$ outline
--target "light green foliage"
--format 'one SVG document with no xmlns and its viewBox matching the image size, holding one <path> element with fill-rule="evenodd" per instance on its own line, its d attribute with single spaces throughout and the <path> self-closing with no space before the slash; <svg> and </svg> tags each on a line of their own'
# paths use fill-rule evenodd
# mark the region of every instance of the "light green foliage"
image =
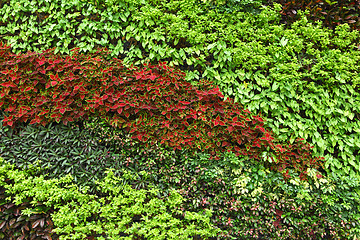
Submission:
<svg viewBox="0 0 360 240">
<path fill-rule="evenodd" d="M 34 208 L 39 200 L 47 206 L 52 206 L 56 209 L 52 216 L 56 233 L 60 235 L 60 239 L 82 239 L 95 234 L 102 234 L 108 239 L 134 239 L 141 236 L 150 239 L 192 239 L 196 234 L 205 238 L 215 236 L 218 231 L 211 226 L 210 219 L 212 214 L 210 210 L 206 210 L 202 213 L 189 212 L 180 210 L 183 199 L 179 193 L 172 191 L 167 199 L 158 199 L 158 190 L 154 188 L 135 190 L 128 185 L 120 184 L 121 179 L 116 177 L 110 169 L 104 180 L 98 182 L 99 191 L 103 193 L 101 197 L 85 193 L 86 189 L 82 191 L 73 183 L 71 175 L 58 179 L 45 180 L 41 177 L 31 177 L 31 170 L 25 171 L 15 170 L 13 166 L 0 159 L 0 185 L 4 187 L 10 196 L 14 196 L 13 201 L 16 205 L 31 199 Z M 21 213 L 30 215 L 35 209 L 26 209 Z M 13 180 L 14 184 L 5 184 L 4 179 Z"/>
</svg>

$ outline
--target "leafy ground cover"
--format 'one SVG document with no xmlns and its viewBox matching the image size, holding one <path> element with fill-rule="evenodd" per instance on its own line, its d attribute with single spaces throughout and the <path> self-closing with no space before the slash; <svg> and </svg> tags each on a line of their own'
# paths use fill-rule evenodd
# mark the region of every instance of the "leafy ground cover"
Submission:
<svg viewBox="0 0 360 240">
<path fill-rule="evenodd" d="M 153 188 L 138 190 L 133 189 L 130 185 L 123 185 L 120 179 L 115 177 L 111 171 L 107 171 L 107 175 L 98 185 L 98 189 L 102 193 L 102 197 L 95 195 L 88 194 L 86 190 L 79 190 L 76 185 L 72 184 L 69 176 L 58 179 L 44 180 L 43 176 L 37 177 L 31 177 L 27 172 L 15 170 L 8 164 L 2 164 L 1 170 L 1 177 L 13 182 L 9 184 L 0 183 L 8 194 L 15 194 L 14 204 L 19 205 L 30 201 L 31 205 L 35 205 L 39 202 L 44 205 L 38 206 L 38 211 L 47 211 L 51 208 L 56 209 L 51 216 L 51 222 L 45 222 L 44 218 L 37 220 L 37 224 L 33 223 L 32 228 L 40 231 L 32 235 L 51 240 L 52 221 L 56 228 L 52 230 L 62 239 L 83 239 L 89 236 L 98 235 L 98 239 L 143 239 L 190 239 L 194 236 L 204 237 L 215 236 L 218 231 L 210 226 L 210 220 L 211 212 L 197 213 L 180 211 L 179 207 L 183 200 L 179 193 L 172 190 L 166 200 L 157 198 L 158 190 Z M 20 221 L 15 218 L 2 219 L 3 237 L 9 233 L 8 228 L 22 239 L 30 237 L 24 233 L 19 235 L 16 227 L 20 225 L 24 228 Z M 21 211 L 21 217 L 35 214 L 34 209 L 24 207 Z M 6 217 L 10 215 L 6 210 L 2 215 Z M 36 228 L 38 224 L 41 228 Z M 46 229 L 41 229 L 46 225 Z"/>
</svg>

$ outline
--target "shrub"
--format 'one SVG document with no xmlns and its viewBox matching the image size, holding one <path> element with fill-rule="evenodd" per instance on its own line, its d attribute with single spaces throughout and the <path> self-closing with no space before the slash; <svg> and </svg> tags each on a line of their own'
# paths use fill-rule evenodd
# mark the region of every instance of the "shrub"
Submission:
<svg viewBox="0 0 360 240">
<path fill-rule="evenodd" d="M 66 124 L 75 120 L 86 119 L 90 116 L 99 116 L 116 127 L 123 128 L 135 138 L 148 145 L 157 143 L 164 144 L 179 150 L 183 148 L 209 150 L 215 158 L 218 151 L 231 151 L 239 155 L 247 155 L 260 161 L 269 160 L 271 168 L 280 171 L 289 168 L 294 168 L 303 173 L 308 166 L 320 167 L 322 163 L 320 158 L 313 158 L 310 153 L 310 145 L 304 143 L 299 140 L 295 143 L 283 145 L 279 144 L 269 131 L 263 128 L 264 122 L 260 115 L 253 115 L 229 98 L 224 102 L 218 88 L 205 81 L 202 86 L 195 87 L 183 80 L 184 74 L 162 63 L 155 65 L 146 65 L 140 69 L 134 67 L 126 69 L 118 59 L 107 61 L 101 56 L 108 52 L 103 49 L 91 55 L 78 54 L 75 50 L 73 57 L 56 55 L 50 50 L 41 54 L 33 53 L 18 55 L 12 54 L 7 46 L 3 46 L 1 64 L 5 70 L 1 72 L 0 79 L 4 82 L 0 86 L 0 105 L 6 114 L 2 125 L 15 127 L 18 122 L 27 122 L 45 125 L 50 122 L 61 122 Z"/>
<path fill-rule="evenodd" d="M 86 189 L 82 191 L 72 182 L 71 175 L 58 179 L 46 180 L 42 177 L 33 177 L 26 172 L 13 169 L 11 165 L 2 163 L 0 170 L 0 184 L 4 187 L 14 203 L 18 205 L 28 201 L 34 206 L 39 202 L 48 207 L 54 207 L 54 212 L 51 216 L 55 227 L 54 232 L 60 235 L 60 239 L 82 239 L 100 234 L 99 239 L 104 239 L 108 237 L 112 239 L 132 239 L 136 238 L 161 239 L 190 239 L 195 236 L 205 239 L 216 234 L 217 230 L 210 224 L 211 211 L 209 210 L 200 213 L 178 211 L 177 207 L 182 203 L 183 199 L 176 191 L 172 191 L 167 199 L 160 199 L 156 196 L 158 191 L 154 188 L 135 190 L 128 185 L 121 184 L 122 179 L 115 177 L 112 171 L 108 171 L 106 177 L 98 183 L 98 187 L 102 194 L 101 198 L 95 195 L 86 194 Z M 24 216 L 33 214 L 33 209 L 27 209 L 21 212 Z M 128 173 L 124 172 L 122 177 L 133 178 Z M 4 179 L 9 179 L 14 183 L 6 184 Z"/>
<path fill-rule="evenodd" d="M 160 158 L 137 168 L 148 172 L 148 180 L 155 179 L 163 190 L 171 188 L 177 189 L 187 200 L 182 209 L 195 211 L 209 208 L 214 210 L 213 222 L 222 230 L 221 239 L 245 239 L 261 237 L 267 239 L 305 238 L 320 239 L 327 237 L 350 239 L 359 235 L 359 227 L 360 213 L 359 204 L 360 184 L 359 179 L 332 176 L 325 178 L 319 178 L 321 174 L 313 169 L 309 169 L 307 174 L 308 180 L 301 182 L 298 174 L 291 173 L 292 178 L 286 182 L 281 174 L 269 171 L 261 165 L 253 162 L 245 157 L 237 157 L 230 153 L 225 155 L 219 160 L 209 160 L 210 156 L 205 153 L 194 155 L 184 152 L 179 155 L 174 155 L 168 160 Z M 141 165 L 137 161 L 135 165 Z"/>
<path fill-rule="evenodd" d="M 114 168 L 116 172 L 120 171 L 118 165 L 121 160 L 109 154 L 109 149 L 101 143 L 102 138 L 98 136 L 93 136 L 86 130 L 81 130 L 75 123 L 67 125 L 51 123 L 45 127 L 41 126 L 28 125 L 12 129 L 8 127 L 2 127 L 0 122 L 0 134 L 1 138 L 0 147 L 0 155 L 8 162 L 14 164 L 21 169 L 26 169 L 33 165 L 39 166 L 41 170 L 38 174 L 46 175 L 48 178 L 63 177 L 70 173 L 73 177 L 75 182 L 80 182 L 82 186 L 89 186 L 93 192 L 95 189 L 95 181 L 105 177 L 104 172 L 107 168 Z"/>
</svg>

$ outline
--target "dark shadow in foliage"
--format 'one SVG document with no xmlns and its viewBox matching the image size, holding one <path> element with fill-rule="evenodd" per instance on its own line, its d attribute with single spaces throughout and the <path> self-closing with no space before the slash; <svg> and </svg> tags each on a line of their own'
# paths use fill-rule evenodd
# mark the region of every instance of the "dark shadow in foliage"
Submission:
<svg viewBox="0 0 360 240">
<path fill-rule="evenodd" d="M 81 130 L 84 124 L 78 121 L 78 124 L 72 123 L 67 126 L 61 124 L 51 123 L 46 126 L 38 126 L 25 124 L 21 124 L 14 129 L 0 125 L 0 156 L 10 163 L 14 164 L 20 169 L 28 169 L 30 165 L 36 165 L 42 168 L 38 174 L 46 175 L 46 178 L 62 177 L 69 174 L 73 175 L 76 182 L 82 182 L 81 186 L 89 186 L 91 190 L 95 190 L 93 187 L 95 181 L 104 177 L 104 170 L 108 168 L 113 168 L 119 170 L 119 165 L 120 159 L 109 155 L 109 149 L 100 141 L 104 138 L 100 136 L 92 136 L 89 131 L 85 129 Z"/>
<path fill-rule="evenodd" d="M 11 201 L 5 199 L 9 197 L 5 192 L 4 187 L 0 187 L 0 239 L 13 240 L 25 240 L 40 239 L 55 240 L 59 237 L 52 231 L 54 227 L 50 216 L 54 209 L 47 207 L 40 203 L 34 208 L 29 202 L 25 202 L 19 205 L 15 204 Z M 22 212 L 23 210 L 28 208 L 35 209 L 34 213 L 30 216 L 23 215 Z M 10 180 L 5 180 L 6 184 L 10 184 Z"/>
<path fill-rule="evenodd" d="M 315 0 L 304 0 L 300 1 L 292 0 L 276 0 L 274 1 L 268 1 L 268 4 L 279 3 L 283 6 L 282 13 L 282 23 L 283 23 L 289 26 L 292 23 L 299 20 L 299 16 L 298 12 L 299 10 L 303 11 L 307 10 L 310 12 L 306 15 L 309 20 L 314 21 L 321 21 L 324 26 L 330 29 L 335 29 L 336 26 L 346 23 L 350 25 L 351 29 L 356 30 L 360 30 L 360 0 L 343 0 L 337 1 Z"/>
</svg>

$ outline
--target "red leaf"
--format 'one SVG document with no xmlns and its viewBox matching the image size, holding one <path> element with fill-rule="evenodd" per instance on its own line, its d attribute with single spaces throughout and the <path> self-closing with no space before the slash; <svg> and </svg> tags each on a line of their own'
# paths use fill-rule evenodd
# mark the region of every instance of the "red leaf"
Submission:
<svg viewBox="0 0 360 240">
<path fill-rule="evenodd" d="M 144 135 L 138 135 L 137 138 L 141 141 L 143 136 Z"/>
<path fill-rule="evenodd" d="M 149 79 L 150 77 L 150 80 L 154 81 L 153 80 L 158 76 L 154 75 L 150 75 Z"/>
<path fill-rule="evenodd" d="M 185 101 L 178 101 L 181 103 L 185 105 L 187 105 L 191 104 L 191 102 Z"/>
<path fill-rule="evenodd" d="M 14 111 L 16 107 L 15 106 L 14 104 L 13 106 L 9 106 L 9 107 L 3 111 L 7 111 L 10 112 Z"/>
<path fill-rule="evenodd" d="M 1 229 L 5 226 L 6 222 L 7 221 L 3 221 L 0 225 L 0 229 Z"/>
<path fill-rule="evenodd" d="M 30 87 L 26 87 L 24 91 L 26 92 L 31 90 L 35 88 L 28 86 Z"/>
<path fill-rule="evenodd" d="M 67 109 L 63 108 L 61 110 L 60 108 L 60 113 L 64 114 L 64 113 L 66 110 Z"/>
<path fill-rule="evenodd" d="M 50 85 L 53 87 L 53 86 L 57 85 L 58 82 L 56 81 L 51 81 Z"/>
<path fill-rule="evenodd" d="M 44 109 L 37 115 L 43 115 L 47 113 L 49 113 L 50 110 L 46 110 Z"/>
<path fill-rule="evenodd" d="M 45 57 L 44 56 L 40 59 L 36 59 L 36 60 L 40 66 L 44 64 L 45 62 Z"/>
<path fill-rule="evenodd" d="M 53 114 L 49 117 L 53 118 L 57 118 L 61 117 L 61 115 L 57 113 Z"/>
<path fill-rule="evenodd" d="M 123 110 L 123 108 L 118 108 L 117 111 L 120 115 L 121 114 Z"/>
<path fill-rule="evenodd" d="M 227 130 L 230 132 L 234 131 L 234 127 L 230 126 L 228 126 Z"/>
<path fill-rule="evenodd" d="M 126 106 L 126 103 L 119 103 L 110 108 L 112 109 L 116 109 L 120 107 L 120 108 Z"/>
<path fill-rule="evenodd" d="M 0 84 L 1 86 L 6 87 L 18 87 L 12 82 L 8 82 Z"/>
<path fill-rule="evenodd" d="M 8 69 L 4 71 L 1 71 L 2 74 L 6 75 L 14 72 Z"/>
<path fill-rule="evenodd" d="M 71 117 L 67 117 L 67 119 L 70 123 L 71 122 L 75 120 Z"/>
<path fill-rule="evenodd" d="M 40 223 L 40 220 L 36 220 L 33 224 L 32 222 L 32 228 L 36 228 Z"/>
<path fill-rule="evenodd" d="M 128 119 L 130 115 L 129 112 L 125 112 L 125 115 Z"/>
<path fill-rule="evenodd" d="M 30 122 L 30 124 L 35 124 L 37 121 L 37 119 L 32 119 Z"/>
<path fill-rule="evenodd" d="M 51 73 L 50 78 L 50 79 L 55 81 L 60 80 L 58 75 L 56 72 L 56 75 L 52 75 Z"/>
</svg>

